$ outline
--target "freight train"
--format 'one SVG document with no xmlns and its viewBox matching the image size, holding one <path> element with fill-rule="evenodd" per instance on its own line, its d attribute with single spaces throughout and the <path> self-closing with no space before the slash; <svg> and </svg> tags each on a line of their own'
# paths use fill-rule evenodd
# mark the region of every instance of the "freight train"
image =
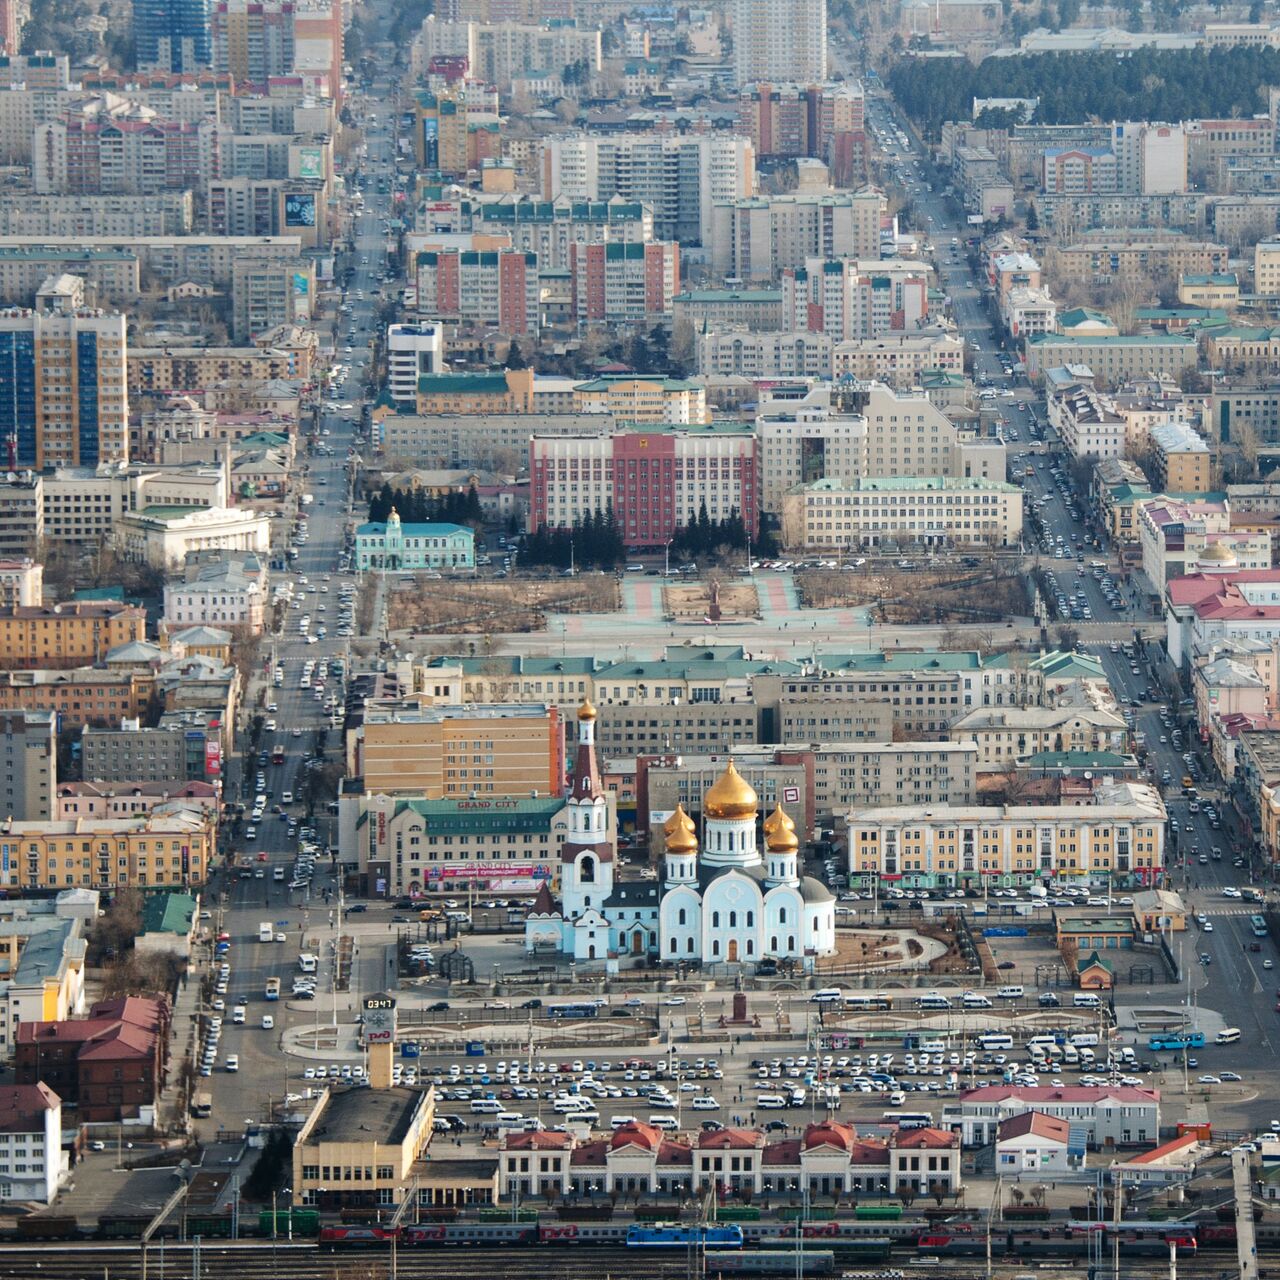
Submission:
<svg viewBox="0 0 1280 1280">
<path fill-rule="evenodd" d="M 1180 1255 L 1196 1254 L 1198 1246 L 1196 1223 L 1123 1221 L 1119 1224 L 1090 1220 L 1009 1228 L 1004 1225 L 992 1230 L 989 1248 L 994 1256 L 1085 1258 L 1100 1251 L 1107 1258 L 1118 1243 L 1120 1256 L 1132 1257 L 1145 1256 L 1168 1257 L 1170 1243 L 1176 1243 Z M 922 1255 L 944 1257 L 985 1255 L 989 1247 L 985 1224 L 947 1224 L 933 1229 L 917 1238 L 917 1250 Z"/>
</svg>

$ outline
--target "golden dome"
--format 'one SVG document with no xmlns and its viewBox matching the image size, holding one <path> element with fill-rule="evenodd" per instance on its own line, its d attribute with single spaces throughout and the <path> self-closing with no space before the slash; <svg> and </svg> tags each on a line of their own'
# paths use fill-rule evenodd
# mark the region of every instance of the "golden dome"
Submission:
<svg viewBox="0 0 1280 1280">
<path fill-rule="evenodd" d="M 767 847 L 770 852 L 794 852 L 798 850 L 799 844 L 794 822 L 785 812 L 779 803 L 775 810 L 765 822 L 764 825 Z"/>
<path fill-rule="evenodd" d="M 1234 562 L 1236 558 L 1232 551 L 1225 543 L 1215 542 L 1206 547 L 1200 554 L 1199 562 L 1216 562 L 1221 563 Z"/>
<path fill-rule="evenodd" d="M 664 824 L 664 835 L 669 836 L 678 831 L 686 830 L 692 832 L 696 830 L 695 824 L 684 809 L 682 803 L 678 803 L 677 808 L 669 817 Z"/>
<path fill-rule="evenodd" d="M 692 854 L 697 852 L 698 845 L 695 830 L 682 826 L 668 832 L 666 836 L 666 852 L 670 854 Z"/>
<path fill-rule="evenodd" d="M 704 801 L 704 812 L 708 818 L 734 821 L 754 818 L 758 810 L 758 795 L 737 771 L 731 760 L 724 772 L 706 794 Z"/>
<path fill-rule="evenodd" d="M 595 708 L 588 697 L 585 696 L 577 711 L 577 717 L 580 722 L 593 721 L 597 718 L 597 713 Z"/>
</svg>

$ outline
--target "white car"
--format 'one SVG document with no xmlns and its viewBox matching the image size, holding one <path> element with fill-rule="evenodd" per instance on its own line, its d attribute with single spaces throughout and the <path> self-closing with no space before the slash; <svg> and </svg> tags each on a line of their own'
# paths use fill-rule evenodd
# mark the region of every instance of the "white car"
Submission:
<svg viewBox="0 0 1280 1280">
<path fill-rule="evenodd" d="M 669 997 L 663 1002 L 666 1007 L 679 1007 L 687 1004 L 687 998 L 683 996 L 674 995 Z"/>
<path fill-rule="evenodd" d="M 274 1028 L 274 1019 L 272 1014 L 263 1014 L 262 1017 L 261 1024 L 263 1029 L 270 1030 Z"/>
</svg>

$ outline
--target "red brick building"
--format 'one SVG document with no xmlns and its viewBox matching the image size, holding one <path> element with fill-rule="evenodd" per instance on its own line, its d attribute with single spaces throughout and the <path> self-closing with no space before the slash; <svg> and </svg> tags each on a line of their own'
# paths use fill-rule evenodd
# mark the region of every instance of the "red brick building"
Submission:
<svg viewBox="0 0 1280 1280">
<path fill-rule="evenodd" d="M 165 1084 L 171 1014 L 167 999 L 128 997 L 96 1003 L 86 1019 L 19 1024 L 15 1048 L 15 1074 L 18 1085 L 44 1084 L 54 1091 L 80 1123 L 109 1121 L 138 1116 L 142 1108 L 155 1105 Z"/>
</svg>

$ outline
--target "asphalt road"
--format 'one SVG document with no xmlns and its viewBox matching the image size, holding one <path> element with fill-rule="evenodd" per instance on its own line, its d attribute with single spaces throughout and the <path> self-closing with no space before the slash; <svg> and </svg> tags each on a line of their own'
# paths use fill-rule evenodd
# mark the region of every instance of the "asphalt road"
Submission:
<svg viewBox="0 0 1280 1280">
<path fill-rule="evenodd" d="M 263 750 L 283 741 L 286 763 L 265 766 L 269 810 L 255 841 L 242 843 L 243 852 L 266 860 L 254 863 L 262 878 L 221 877 L 217 924 L 231 936 L 231 973 L 218 1066 L 202 1086 L 213 1091 L 216 1122 L 237 1128 L 242 1118 L 261 1116 L 270 1099 L 304 1091 L 303 1063 L 280 1052 L 283 1028 L 298 1023 L 324 1025 L 336 1018 L 350 1022 L 350 1001 L 355 995 L 384 986 L 380 947 L 362 946 L 350 996 L 333 997 L 331 944 L 336 935 L 336 882 L 322 857 L 310 892 L 288 889 L 296 842 L 287 837 L 288 824 L 270 811 L 287 789 L 298 795 L 307 757 L 316 745 L 316 731 L 327 726 L 320 702 L 298 686 L 304 661 L 313 658 L 319 667 L 339 657 L 349 660 L 348 641 L 337 636 L 338 588 L 357 579 L 336 572 L 348 521 L 346 459 L 348 448 L 358 446 L 353 420 L 362 402 L 381 276 L 387 264 L 382 223 L 391 216 L 392 196 L 376 190 L 376 176 L 395 172 L 391 113 L 387 110 L 366 133 L 368 154 L 362 165 L 374 180 L 364 189 L 365 211 L 356 221 L 349 314 L 340 317 L 336 339 L 338 358 L 348 368 L 335 399 L 326 400 L 320 417 L 321 441 L 334 450 L 329 458 L 308 449 L 305 491 L 315 494 L 307 522 L 307 536 L 289 575 L 305 604 L 302 610 L 285 609 L 283 625 L 263 651 L 284 665 L 284 684 L 276 689 L 267 678 L 251 710 L 277 721 L 277 731 L 262 735 Z M 291 981 L 304 942 L 319 953 L 318 1000 L 293 1012 L 286 1007 Z M 298 633 L 297 619 L 310 612 L 313 632 L 323 623 L 329 635 L 310 645 Z M 269 920 L 287 936 L 287 943 L 258 943 L 258 923 Z M 380 79 L 369 101 L 374 111 L 393 100 L 392 82 Z M 285 1000 L 269 1004 L 263 995 L 269 975 L 282 978 Z M 232 1025 L 229 1010 L 241 995 L 248 1000 L 245 1026 Z M 239 1073 L 227 1073 L 224 1062 L 232 1053 L 239 1056 Z M 335 758 L 338 734 L 329 733 L 329 759 Z M 274 1029 L 261 1028 L 264 1012 L 274 1017 Z M 301 820 L 303 808 L 295 801 L 289 815 Z M 282 883 L 272 877 L 277 865 L 286 868 Z M 252 779 L 257 762 L 246 759 L 244 767 Z M 331 678 L 328 687 L 341 694 L 341 684 Z M 233 767 L 230 786 L 239 786 L 239 775 Z M 268 700 L 277 704 L 275 713 L 264 709 Z M 327 826 L 318 822 L 324 844 Z M 329 904 L 320 894 L 330 889 Z M 336 408 L 347 402 L 356 410 Z"/>
</svg>

